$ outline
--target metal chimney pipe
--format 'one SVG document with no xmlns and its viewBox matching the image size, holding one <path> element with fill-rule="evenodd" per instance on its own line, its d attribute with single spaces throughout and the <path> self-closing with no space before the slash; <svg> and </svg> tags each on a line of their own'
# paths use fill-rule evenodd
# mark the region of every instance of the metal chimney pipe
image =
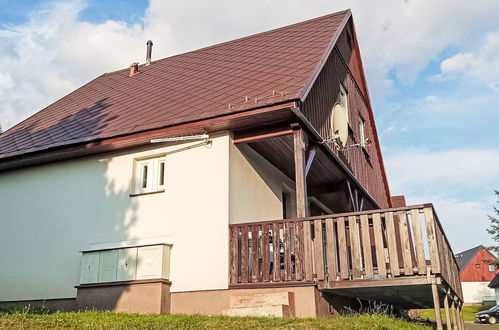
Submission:
<svg viewBox="0 0 499 330">
<path fill-rule="evenodd" d="M 150 40 L 148 40 L 146 44 L 147 45 L 146 60 L 146 66 L 150 65 L 151 64 L 151 60 L 152 50 L 153 42 Z"/>
</svg>

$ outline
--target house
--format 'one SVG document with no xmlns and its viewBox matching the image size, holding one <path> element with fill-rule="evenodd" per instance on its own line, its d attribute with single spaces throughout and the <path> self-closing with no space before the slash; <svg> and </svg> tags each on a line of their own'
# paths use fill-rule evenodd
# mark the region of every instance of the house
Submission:
<svg viewBox="0 0 499 330">
<path fill-rule="evenodd" d="M 496 260 L 495 256 L 485 249 L 483 245 L 478 246 L 456 254 L 455 256 L 460 270 L 460 278 L 462 283 L 464 303 L 467 304 L 480 304 L 487 301 L 495 301 L 495 295 L 494 290 L 488 287 L 489 282 L 494 278 L 496 271 L 494 266 L 489 263 Z"/>
<path fill-rule="evenodd" d="M 0 300 L 50 304 L 71 309 L 88 307 L 150 313 L 188 313 L 246 315 L 316 316 L 333 314 L 360 300 L 378 300 L 405 308 L 444 307 L 453 312 L 455 325 L 460 324 L 458 315 L 462 304 L 462 294 L 454 255 L 431 203 L 393 208 L 351 12 L 349 10 L 160 60 L 131 65 L 129 69 L 104 74 L 0 135 L 0 171 L 1 247 Z"/>
</svg>

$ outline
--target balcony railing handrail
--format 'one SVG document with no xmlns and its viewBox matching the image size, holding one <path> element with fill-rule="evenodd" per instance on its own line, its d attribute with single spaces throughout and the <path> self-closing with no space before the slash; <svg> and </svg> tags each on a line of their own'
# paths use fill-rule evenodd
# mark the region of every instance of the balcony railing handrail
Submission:
<svg viewBox="0 0 499 330">
<path fill-rule="evenodd" d="M 458 297 L 462 298 L 462 290 L 459 278 L 459 270 L 451 247 L 432 204 L 423 204 L 412 206 L 300 218 L 230 224 L 231 260 L 231 284 L 246 283 L 301 281 L 313 282 L 392 277 L 433 274 L 438 275 L 447 283 Z"/>
<path fill-rule="evenodd" d="M 402 207 L 393 208 L 387 209 L 376 209 L 363 211 L 343 213 L 337 213 L 324 215 L 299 218 L 278 219 L 272 220 L 266 220 L 253 222 L 249 222 L 235 223 L 229 225 L 229 227 L 235 227 L 243 225 L 256 225 L 267 224 L 276 222 L 291 222 L 311 220 L 322 219 L 328 218 L 329 219 L 352 216 L 353 215 L 370 215 L 378 213 L 395 212 L 426 208 L 429 207 L 433 208 L 433 203 L 427 203 L 425 204 L 421 204 Z"/>
</svg>

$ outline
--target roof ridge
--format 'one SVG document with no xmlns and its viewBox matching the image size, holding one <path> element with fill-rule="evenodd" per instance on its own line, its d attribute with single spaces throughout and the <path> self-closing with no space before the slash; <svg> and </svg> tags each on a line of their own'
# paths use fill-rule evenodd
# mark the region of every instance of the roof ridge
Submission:
<svg viewBox="0 0 499 330">
<path fill-rule="evenodd" d="M 339 16 L 342 14 L 349 12 L 351 13 L 351 9 L 349 8 L 344 10 L 320 16 L 314 18 L 283 26 L 269 30 L 259 32 L 246 36 L 221 42 L 216 44 L 203 47 L 170 56 L 151 61 L 151 65 L 155 63 L 161 62 L 168 59 L 205 50 L 223 45 L 232 43 L 236 42 L 257 36 L 277 31 L 295 26 L 309 23 L 315 21 L 335 16 Z M 123 68 L 113 71 L 104 73 L 103 75 L 108 74 L 112 74 L 128 70 L 127 68 Z M 140 66 L 144 66 L 146 64 L 140 64 Z"/>
</svg>

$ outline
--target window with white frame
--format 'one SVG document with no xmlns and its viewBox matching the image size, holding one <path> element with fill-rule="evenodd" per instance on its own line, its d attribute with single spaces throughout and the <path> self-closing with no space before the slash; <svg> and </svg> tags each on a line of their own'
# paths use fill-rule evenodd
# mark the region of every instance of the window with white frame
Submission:
<svg viewBox="0 0 499 330">
<path fill-rule="evenodd" d="M 164 155 L 159 157 L 150 158 L 144 159 L 139 159 L 135 160 L 135 171 L 134 175 L 135 183 L 135 193 L 142 193 L 155 192 L 164 190 L 165 184 L 165 159 Z"/>
<path fill-rule="evenodd" d="M 361 117 L 359 115 L 359 142 L 362 147 L 366 147 L 366 143 L 365 128 L 365 120 Z"/>
<path fill-rule="evenodd" d="M 489 271 L 491 272 L 495 272 L 496 270 L 495 265 L 491 264 L 493 265 L 489 265 Z"/>
<path fill-rule="evenodd" d="M 347 119 L 347 122 L 349 122 L 348 102 L 348 93 L 341 83 L 340 84 L 340 103 L 343 107 L 345 110 L 346 115 Z"/>
</svg>

